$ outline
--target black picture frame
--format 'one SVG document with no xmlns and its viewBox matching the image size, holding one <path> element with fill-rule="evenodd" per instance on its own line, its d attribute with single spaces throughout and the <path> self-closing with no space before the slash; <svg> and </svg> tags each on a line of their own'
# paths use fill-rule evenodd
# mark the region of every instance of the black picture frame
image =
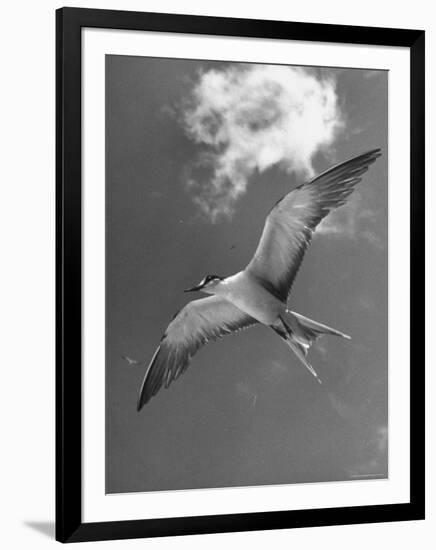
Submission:
<svg viewBox="0 0 436 550">
<path fill-rule="evenodd" d="M 56 13 L 56 177 L 57 182 L 56 309 L 57 330 L 56 337 L 56 540 L 63 542 L 87 541 L 242 531 L 424 519 L 425 512 L 424 445 L 424 310 L 424 134 L 424 71 L 425 31 L 413 30 L 270 21 L 70 8 L 61 8 Z M 410 155 L 411 223 L 411 297 L 410 420 L 410 499 L 409 503 L 256 513 L 88 523 L 82 523 L 82 415 L 81 411 L 82 311 L 82 275 L 81 103 L 81 29 L 85 27 L 262 38 L 404 47 L 410 49 L 411 63 L 410 97 L 411 115 Z"/>
</svg>

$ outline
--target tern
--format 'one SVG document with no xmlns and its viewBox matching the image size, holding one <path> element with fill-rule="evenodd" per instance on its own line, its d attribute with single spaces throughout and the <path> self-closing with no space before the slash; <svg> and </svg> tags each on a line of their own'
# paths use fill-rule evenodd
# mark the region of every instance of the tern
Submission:
<svg viewBox="0 0 436 550">
<path fill-rule="evenodd" d="M 374 149 L 335 166 L 293 189 L 277 202 L 267 216 L 262 234 L 254 255 L 248 265 L 242 271 L 227 277 L 207 275 L 200 283 L 184 292 L 200 291 L 211 296 L 189 302 L 174 317 L 168 326 L 146 370 L 140 391 L 137 406 L 138 412 L 164 385 L 165 389 L 186 370 L 193 355 L 208 342 L 260 323 L 272 329 L 284 341 L 313 376 L 322 383 L 315 370 L 306 358 L 310 347 L 320 335 L 333 335 L 349 339 L 350 337 L 343 333 L 288 309 L 287 302 L 295 278 L 317 226 L 332 210 L 343 205 L 370 166 L 381 154 L 381 149 Z"/>
</svg>

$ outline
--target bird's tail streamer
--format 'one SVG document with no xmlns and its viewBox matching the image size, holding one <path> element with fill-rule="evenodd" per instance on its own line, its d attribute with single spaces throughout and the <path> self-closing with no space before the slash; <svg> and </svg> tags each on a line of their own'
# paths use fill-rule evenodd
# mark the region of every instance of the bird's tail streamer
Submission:
<svg viewBox="0 0 436 550">
<path fill-rule="evenodd" d="M 328 326 L 310 319 L 302 315 L 290 310 L 285 310 L 289 318 L 290 327 L 296 334 L 297 338 L 300 337 L 308 343 L 308 349 L 318 337 L 324 334 L 338 336 L 347 339 L 351 339 L 350 336 Z"/>
</svg>

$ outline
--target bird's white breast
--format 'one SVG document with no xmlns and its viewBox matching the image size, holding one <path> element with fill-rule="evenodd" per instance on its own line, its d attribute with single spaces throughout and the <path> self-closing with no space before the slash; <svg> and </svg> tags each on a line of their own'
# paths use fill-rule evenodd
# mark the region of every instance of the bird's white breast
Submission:
<svg viewBox="0 0 436 550">
<path fill-rule="evenodd" d="M 237 307 L 262 323 L 268 325 L 272 325 L 285 310 L 285 305 L 263 287 L 259 282 L 244 271 L 243 271 L 225 279 L 220 285 L 219 294 L 226 298 Z"/>
</svg>

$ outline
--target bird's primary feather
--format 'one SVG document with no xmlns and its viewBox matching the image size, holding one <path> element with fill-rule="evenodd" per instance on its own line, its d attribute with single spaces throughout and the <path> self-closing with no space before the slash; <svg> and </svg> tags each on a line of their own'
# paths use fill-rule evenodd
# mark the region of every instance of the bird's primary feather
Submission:
<svg viewBox="0 0 436 550">
<path fill-rule="evenodd" d="M 163 386 L 167 387 L 185 371 L 189 364 L 191 357 L 207 342 L 248 327 L 257 323 L 257 321 L 220 296 L 212 296 L 190 302 L 176 314 L 165 332 L 144 376 L 137 407 L 139 411 L 159 390 Z"/>
<path fill-rule="evenodd" d="M 258 279 L 261 284 L 282 301 L 286 301 L 297 273 L 316 227 L 331 210 L 343 205 L 369 167 L 381 154 L 380 149 L 375 149 L 333 167 L 294 189 L 277 202 L 267 217 L 261 238 L 256 251 L 246 270 Z"/>
</svg>

